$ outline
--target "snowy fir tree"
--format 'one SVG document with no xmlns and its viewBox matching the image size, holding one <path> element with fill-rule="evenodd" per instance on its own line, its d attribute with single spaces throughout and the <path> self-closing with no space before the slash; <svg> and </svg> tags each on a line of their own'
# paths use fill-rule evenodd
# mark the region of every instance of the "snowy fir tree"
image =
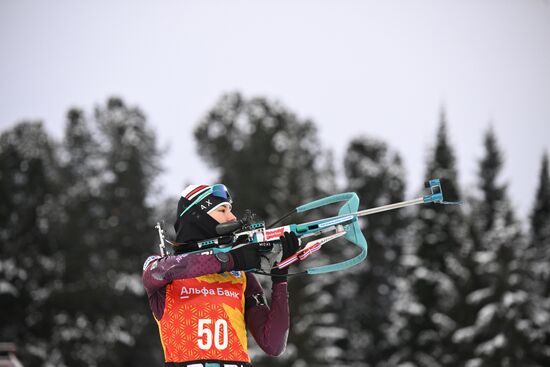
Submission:
<svg viewBox="0 0 550 367">
<path fill-rule="evenodd" d="M 364 262 L 348 271 L 331 275 L 339 280 L 332 287 L 332 293 L 336 296 L 333 304 L 340 328 L 340 339 L 333 345 L 342 348 L 336 361 L 344 366 L 375 366 L 386 359 L 390 348 L 385 332 L 389 323 L 389 311 L 394 297 L 396 273 L 408 223 L 407 210 L 399 210 L 375 214 L 364 218 L 361 223 L 363 232 L 368 242 L 368 257 Z M 350 142 L 344 161 L 344 167 L 348 183 L 346 191 L 356 192 L 361 200 L 361 210 L 403 201 L 405 188 L 404 171 L 399 154 L 389 149 L 385 143 L 373 138 L 359 137 Z M 354 249 L 349 246 L 345 246 L 347 258 L 354 255 Z"/>
<path fill-rule="evenodd" d="M 386 362 L 387 366 L 411 366 L 428 367 L 461 365 L 454 347 L 452 337 L 461 316 L 461 308 L 460 285 L 466 281 L 467 273 L 463 265 L 462 252 L 466 243 L 464 219 L 461 207 L 457 205 L 446 205 L 433 204 L 418 208 L 417 219 L 413 222 L 414 239 L 405 244 L 401 264 L 406 275 L 397 282 L 398 297 L 392 311 L 392 325 L 389 330 L 389 337 L 396 350 Z M 443 191 L 448 201 L 459 199 L 458 178 L 454 152 L 448 141 L 445 116 L 442 112 L 436 143 L 427 167 L 426 180 L 433 178 L 441 178 Z"/>
<path fill-rule="evenodd" d="M 529 296 L 524 258 L 526 246 L 519 223 L 515 217 L 511 203 L 507 196 L 506 186 L 499 177 L 501 172 L 503 160 L 493 129 L 489 129 L 484 138 L 484 155 L 479 164 L 479 180 L 480 198 L 474 202 L 470 219 L 470 223 L 475 253 L 475 281 L 470 292 L 466 297 L 467 308 L 474 318 L 471 324 L 463 327 L 454 334 L 453 340 L 460 345 L 468 367 L 485 366 L 536 366 L 529 352 L 530 343 L 535 342 L 536 328 L 532 321 L 536 313 L 536 309 Z"/>
<path fill-rule="evenodd" d="M 61 219 L 57 238 L 63 259 L 58 265 L 62 270 L 62 287 L 57 288 L 52 294 L 49 301 L 56 310 L 56 314 L 53 320 L 52 337 L 62 358 L 54 362 L 58 365 L 85 366 L 95 364 L 98 357 L 104 353 L 105 349 L 101 333 L 92 332 L 96 321 L 94 300 L 98 296 L 89 290 L 96 288 L 97 270 L 96 264 L 101 264 L 101 247 L 98 241 L 98 224 L 104 214 L 99 197 L 100 183 L 98 179 L 101 169 L 99 157 L 99 147 L 93 136 L 83 111 L 72 108 L 67 114 L 67 119 L 64 139 L 60 147 L 61 155 L 61 179 L 59 185 L 60 190 L 58 198 L 59 210 Z"/>
<path fill-rule="evenodd" d="M 320 147 L 315 127 L 311 121 L 302 120 L 279 103 L 262 98 L 245 99 L 240 93 L 230 93 L 222 96 L 219 100 L 200 122 L 195 130 L 199 154 L 220 173 L 219 181 L 228 186 L 234 200 L 234 207 L 237 215 L 242 215 L 245 209 L 250 209 L 268 224 L 299 205 L 325 195 L 324 189 L 333 186 L 329 162 L 319 158 L 328 155 Z M 258 352 L 253 341 L 249 344 L 255 362 L 263 366 L 302 366 L 322 359 L 317 350 L 318 338 L 315 334 L 315 324 L 320 321 L 323 307 L 322 278 L 295 277 L 289 280 L 291 326 L 286 354 L 275 359 Z M 271 285 L 267 279 L 260 278 L 268 296 Z M 305 221 L 308 216 L 293 216 L 291 222 Z M 323 261 L 321 253 L 313 261 Z M 320 265 L 309 260 L 307 266 Z M 293 265 L 291 272 L 299 270 Z"/>
<path fill-rule="evenodd" d="M 537 266 L 533 270 L 533 274 L 537 279 L 539 286 L 538 292 L 542 295 L 550 295 L 550 268 L 546 265 L 550 263 L 550 184 L 549 163 L 548 154 L 545 153 L 542 160 L 538 186 L 532 211 L 530 218 L 531 239 L 532 247 L 534 250 L 534 254 L 533 258 L 538 260 Z"/>
<path fill-rule="evenodd" d="M 311 121 L 300 119 L 280 103 L 261 98 L 246 99 L 239 93 L 235 92 L 223 95 L 197 126 L 195 132 L 199 155 L 214 168 L 220 170 L 220 182 L 231 188 L 236 199 L 235 206 L 237 212 L 254 208 L 259 218 L 272 219 L 307 200 L 319 197 L 318 179 L 311 179 L 320 167 L 318 158 L 326 154 L 320 147 L 315 126 Z M 328 179 L 321 176 L 320 181 Z"/>
<path fill-rule="evenodd" d="M 149 305 L 144 298 L 145 293 L 141 283 L 142 267 L 143 262 L 151 253 L 151 246 L 157 241 L 154 229 L 154 210 L 148 205 L 147 200 L 153 189 L 152 185 L 158 171 L 158 160 L 159 156 L 154 132 L 149 127 L 145 116 L 139 108 L 128 106 L 119 98 L 110 98 L 105 105 L 96 107 L 94 116 L 101 139 L 104 164 L 102 183 L 100 190 L 104 216 L 99 222 L 99 242 L 101 246 L 98 252 L 103 254 L 98 271 L 107 275 L 98 282 L 97 287 L 107 293 L 95 306 L 107 315 L 102 332 L 111 352 L 104 355 L 103 363 L 114 365 L 154 364 L 160 362 L 162 353 L 155 323 L 150 314 Z M 151 354 L 152 349 L 157 351 Z"/>
<path fill-rule="evenodd" d="M 523 232 L 502 179 L 503 156 L 492 128 L 484 135 L 484 153 L 479 163 L 477 191 L 464 199 L 465 205 L 427 205 L 375 214 L 360 220 L 370 250 L 366 261 L 349 270 L 322 275 L 290 278 L 291 328 L 286 352 L 278 358 L 267 357 L 250 341 L 250 350 L 255 365 L 304 367 L 309 366 L 331 367 L 550 366 L 550 179 L 548 153 L 543 156 L 527 233 Z M 155 137 L 142 110 L 113 97 L 89 114 L 75 108 L 68 110 L 63 139 L 57 144 L 38 122 L 22 122 L 0 133 L 0 315 L 0 340 L 15 342 L 24 366 L 162 366 L 162 345 L 141 284 L 142 261 L 156 249 L 157 238 L 153 226 L 159 216 L 172 224 L 177 198 L 160 201 L 153 209 L 149 204 L 160 158 Z M 362 209 L 405 200 L 404 168 L 398 153 L 379 140 L 360 136 L 349 143 L 344 162 L 345 188 L 336 184 L 332 155 L 321 146 L 314 122 L 300 118 L 279 103 L 263 98 L 246 99 L 237 92 L 224 95 L 199 123 L 194 133 L 200 154 L 220 176 L 233 195 L 237 216 L 250 209 L 268 223 L 299 205 L 335 193 L 352 190 L 360 196 Z M 446 200 L 461 199 L 454 152 L 449 142 L 444 113 L 427 164 L 426 179 L 441 177 Z M 343 260 L 356 255 L 356 249 L 347 242 L 335 240 L 298 265 L 293 265 L 290 272 Z M 293 217 L 284 223 L 298 223 L 336 214 L 336 205 Z M 270 278 L 261 278 L 269 296 Z"/>
<path fill-rule="evenodd" d="M 22 122 L 0 135 L 0 251 L 2 255 L 0 261 L 0 339 L 16 343 L 20 349 L 20 359 L 25 365 L 34 366 L 46 364 L 56 365 L 62 356 L 50 334 L 55 315 L 55 310 L 50 303 L 50 295 L 62 286 L 61 279 L 63 264 L 56 238 L 57 222 L 58 218 L 56 200 L 58 194 L 59 174 L 59 166 L 55 151 L 55 145 L 45 132 L 40 122 Z"/>
<path fill-rule="evenodd" d="M 151 188 L 157 157 L 154 134 L 149 131 L 143 114 L 137 109 L 127 107 L 120 99 L 110 99 L 105 107 L 97 107 L 94 124 L 90 124 L 81 110 L 73 109 L 68 112 L 64 141 L 60 145 L 53 143 L 39 123 L 21 123 L 0 136 L 0 233 L 2 246 L 0 304 L 5 311 L 1 331 L 2 340 L 15 342 L 25 366 L 53 365 L 60 366 L 136 365 L 142 366 L 162 363 L 162 351 L 141 283 L 142 264 L 154 242 L 152 210 L 145 204 Z"/>
<path fill-rule="evenodd" d="M 548 154 L 545 152 L 542 159 L 538 186 L 530 219 L 530 226 L 529 247 L 527 251 L 527 262 L 530 278 L 530 298 L 537 307 L 537 311 L 532 320 L 538 329 L 531 346 L 532 358 L 541 366 L 550 365 L 550 270 L 549 266 L 550 260 L 550 179 Z"/>
</svg>

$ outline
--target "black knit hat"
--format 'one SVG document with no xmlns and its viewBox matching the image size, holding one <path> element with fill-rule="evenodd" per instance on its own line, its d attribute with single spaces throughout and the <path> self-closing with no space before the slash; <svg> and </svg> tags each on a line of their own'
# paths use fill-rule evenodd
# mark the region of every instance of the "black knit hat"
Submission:
<svg viewBox="0 0 550 367">
<path fill-rule="evenodd" d="M 231 198 L 225 186 L 220 184 L 210 186 L 206 185 L 189 185 L 183 191 L 179 200 L 177 210 L 177 218 L 174 224 L 174 228 L 176 232 L 176 242 L 183 244 L 202 240 L 215 237 L 217 236 L 216 227 L 219 223 L 208 214 L 221 205 L 231 205 Z"/>
</svg>

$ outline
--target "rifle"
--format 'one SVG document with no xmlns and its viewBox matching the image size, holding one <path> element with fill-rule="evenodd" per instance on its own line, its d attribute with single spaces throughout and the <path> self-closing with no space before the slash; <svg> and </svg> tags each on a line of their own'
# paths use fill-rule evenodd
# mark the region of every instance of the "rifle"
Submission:
<svg viewBox="0 0 550 367">
<path fill-rule="evenodd" d="M 165 239 L 164 230 L 160 222 L 157 222 L 156 226 L 154 227 L 158 230 L 158 234 L 160 239 L 159 247 L 160 253 L 161 256 L 165 256 L 167 255 L 165 243 Z"/>
<path fill-rule="evenodd" d="M 320 250 L 324 244 L 335 239 L 342 237 L 360 249 L 360 253 L 350 259 L 327 265 L 309 268 L 299 274 L 319 274 L 342 270 L 355 266 L 366 258 L 368 249 L 367 242 L 360 228 L 358 218 L 364 216 L 414 205 L 431 203 L 438 204 L 461 204 L 461 202 L 449 202 L 444 200 L 443 192 L 440 179 L 432 179 L 425 183 L 426 188 L 430 189 L 430 194 L 414 199 L 369 209 L 358 211 L 359 205 L 359 199 L 356 193 L 350 192 L 333 195 L 307 203 L 297 207 L 266 228 L 265 222 L 252 223 L 242 220 L 219 224 L 215 229 L 219 237 L 204 240 L 191 244 L 186 244 L 185 253 L 199 253 L 214 254 L 224 252 L 229 252 L 244 246 L 257 246 L 267 259 L 270 265 L 276 262 L 281 251 L 280 237 L 286 232 L 294 232 L 300 241 L 300 250 L 293 255 L 276 263 L 275 267 L 282 269 L 299 260 L 304 260 L 314 253 Z M 293 214 L 305 212 L 339 202 L 344 202 L 336 216 L 298 224 L 292 224 L 271 228 L 276 224 Z M 159 245 L 162 257 L 165 253 L 164 234 L 161 225 L 156 223 L 161 241 Z M 306 238 L 323 235 L 302 245 L 302 241 Z M 269 274 L 260 268 L 254 272 L 261 274 Z M 179 244 L 165 240 L 174 246 Z"/>
</svg>

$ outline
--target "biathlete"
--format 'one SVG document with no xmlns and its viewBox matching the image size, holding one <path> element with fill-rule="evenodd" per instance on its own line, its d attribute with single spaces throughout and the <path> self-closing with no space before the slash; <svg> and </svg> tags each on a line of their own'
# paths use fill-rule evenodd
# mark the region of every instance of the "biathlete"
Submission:
<svg viewBox="0 0 550 367">
<path fill-rule="evenodd" d="M 289 312 L 287 282 L 288 268 L 272 270 L 271 305 L 267 305 L 263 289 L 254 275 L 245 270 L 260 269 L 260 254 L 255 246 L 245 246 L 227 253 L 211 254 L 185 254 L 186 245 L 202 240 L 216 237 L 216 225 L 237 220 L 232 211 L 231 197 L 224 185 L 190 185 L 182 192 L 177 209 L 177 219 L 174 225 L 177 244 L 174 255 L 166 256 L 150 256 L 144 264 L 143 281 L 153 315 L 158 325 L 166 366 L 209 367 L 240 367 L 251 366 L 247 348 L 247 329 L 251 332 L 256 342 L 265 353 L 274 356 L 281 355 L 286 346 L 289 324 Z M 299 249 L 299 242 L 295 235 L 287 232 L 281 239 L 283 259 L 293 255 Z"/>
</svg>

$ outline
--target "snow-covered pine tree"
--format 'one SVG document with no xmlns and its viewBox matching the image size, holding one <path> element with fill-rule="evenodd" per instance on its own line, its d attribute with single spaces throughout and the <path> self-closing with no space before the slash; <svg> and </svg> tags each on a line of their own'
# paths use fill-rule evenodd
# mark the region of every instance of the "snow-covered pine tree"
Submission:
<svg viewBox="0 0 550 367">
<path fill-rule="evenodd" d="M 535 258 L 539 261 L 533 272 L 539 282 L 540 287 L 538 290 L 541 295 L 550 296 L 550 268 L 548 265 L 550 262 L 550 185 L 549 162 L 548 155 L 546 152 L 542 159 L 538 186 L 532 211 L 530 218 L 531 239 L 532 245 L 536 252 Z"/>
<path fill-rule="evenodd" d="M 332 275 L 338 277 L 338 282 L 332 286 L 332 291 L 336 296 L 334 308 L 342 312 L 334 312 L 338 317 L 338 324 L 342 327 L 343 337 L 339 342 L 344 352 L 337 360 L 344 366 L 373 366 L 382 365 L 388 355 L 390 347 L 385 332 L 389 323 L 389 314 L 395 293 L 395 283 L 400 255 L 404 240 L 408 221 L 407 210 L 402 210 L 385 212 L 366 217 L 362 221 L 362 228 L 369 246 L 368 257 L 364 262 L 348 271 Z M 391 150 L 384 142 L 369 137 L 359 137 L 350 142 L 343 162 L 348 183 L 346 191 L 356 192 L 361 200 L 360 210 L 403 201 L 405 192 L 404 171 L 399 154 Z"/>
<path fill-rule="evenodd" d="M 102 334 L 109 352 L 104 354 L 101 359 L 101 364 L 109 365 L 154 365 L 162 358 L 156 326 L 151 317 L 141 280 L 143 262 L 150 254 L 151 245 L 158 242 L 154 229 L 153 211 L 148 202 L 158 170 L 158 152 L 155 133 L 150 127 L 144 113 L 137 107 L 129 106 L 119 98 L 110 98 L 105 105 L 98 106 L 95 111 L 95 120 L 100 135 L 101 149 L 105 167 L 101 174 L 100 194 L 104 215 L 99 224 L 99 242 L 101 246 L 97 251 L 103 255 L 96 268 L 99 274 L 106 274 L 97 281 L 96 288 L 98 292 L 106 292 L 94 302 L 99 316 L 104 318 L 103 322 L 96 324 Z"/>
<path fill-rule="evenodd" d="M 328 161 L 320 159 L 326 155 L 318 139 L 315 125 L 307 119 L 301 119 L 280 103 L 261 97 L 246 99 L 239 92 L 224 94 L 207 113 L 195 129 L 195 133 L 199 154 L 215 169 L 220 173 L 219 182 L 223 182 L 229 189 L 234 200 L 235 213 L 242 216 L 244 209 L 250 209 L 268 224 L 297 206 L 326 195 L 325 189 L 333 187 L 330 167 L 321 165 Z M 303 276 L 289 279 L 291 326 L 286 353 L 277 358 L 271 358 L 260 352 L 253 342 L 249 343 L 250 351 L 254 362 L 263 366 L 296 366 L 318 365 L 327 358 L 326 350 L 320 347 L 325 337 L 321 332 L 332 316 L 326 314 L 325 307 L 332 302 L 332 295 L 323 290 L 325 276 L 310 277 Z M 321 250 L 306 261 L 308 267 L 319 262 L 327 261 Z M 269 297 L 270 279 L 260 278 Z M 293 216 L 291 222 L 306 220 L 305 216 Z M 294 264 L 289 272 L 300 270 Z M 320 213 L 313 213 L 318 218 Z"/>
<path fill-rule="evenodd" d="M 62 285 L 61 280 L 63 264 L 59 251 L 59 244 L 56 240 L 56 231 L 58 227 L 59 212 L 56 200 L 59 192 L 59 162 L 55 150 L 56 145 L 45 131 L 41 122 L 21 122 L 0 134 L 0 309 L 0 340 L 14 342 L 18 347 L 20 360 L 26 366 L 57 365 L 62 358 L 61 354 L 50 334 L 54 320 L 55 310 L 50 301 L 51 294 Z"/>
<path fill-rule="evenodd" d="M 530 218 L 530 235 L 527 259 L 531 277 L 531 293 L 529 296 L 537 306 L 537 311 L 532 320 L 539 330 L 538 334 L 535 341 L 531 343 L 531 351 L 533 358 L 539 365 L 544 366 L 550 365 L 550 270 L 549 266 L 550 260 L 550 185 L 549 162 L 548 155 L 546 152 L 542 158 L 538 186 L 533 207 Z"/>
<path fill-rule="evenodd" d="M 476 281 L 466 298 L 466 307 L 472 314 L 472 324 L 462 327 L 455 332 L 453 339 L 464 350 L 469 351 L 465 365 L 469 367 L 486 366 L 534 366 L 533 361 L 528 352 L 528 345 L 536 330 L 530 319 L 535 311 L 529 297 L 526 286 L 526 271 L 522 259 L 525 248 L 525 240 L 521 232 L 520 224 L 516 219 L 506 191 L 506 185 L 500 180 L 503 159 L 492 128 L 485 134 L 484 143 L 485 153 L 479 163 L 479 180 L 480 198 L 475 201 L 470 217 L 470 227 L 474 241 L 475 277 Z"/>
<path fill-rule="evenodd" d="M 84 366 L 93 366 L 105 351 L 102 333 L 92 331 L 95 327 L 97 311 L 95 303 L 97 296 L 92 290 L 96 287 L 98 273 L 94 264 L 100 264 L 103 255 L 97 238 L 98 224 L 105 215 L 100 204 L 99 193 L 100 181 L 98 177 L 101 170 L 99 155 L 99 146 L 94 137 L 89 123 L 83 111 L 75 108 L 68 111 L 64 138 L 59 148 L 61 158 L 61 179 L 59 183 L 60 226 L 56 234 L 62 260 L 57 264 L 62 270 L 62 286 L 55 289 L 48 301 L 56 311 L 56 315 L 52 319 L 51 339 L 60 353 L 60 358 L 53 363 L 59 365 Z M 100 317 L 100 322 L 105 320 Z"/>
<path fill-rule="evenodd" d="M 392 325 L 388 333 L 396 350 L 388 360 L 387 366 L 417 366 L 421 367 L 460 366 L 460 361 L 452 341 L 452 336 L 457 327 L 456 319 L 461 317 L 461 302 L 459 289 L 468 275 L 462 263 L 462 251 L 467 242 L 462 209 L 459 205 L 433 205 L 418 207 L 417 219 L 413 221 L 414 237 L 405 246 L 401 264 L 404 268 L 406 275 L 398 280 L 398 298 L 392 310 Z M 448 141 L 446 119 L 442 111 L 436 143 L 429 159 L 425 179 L 441 178 L 443 191 L 448 201 L 459 199 L 458 177 L 454 152 Z"/>
</svg>

